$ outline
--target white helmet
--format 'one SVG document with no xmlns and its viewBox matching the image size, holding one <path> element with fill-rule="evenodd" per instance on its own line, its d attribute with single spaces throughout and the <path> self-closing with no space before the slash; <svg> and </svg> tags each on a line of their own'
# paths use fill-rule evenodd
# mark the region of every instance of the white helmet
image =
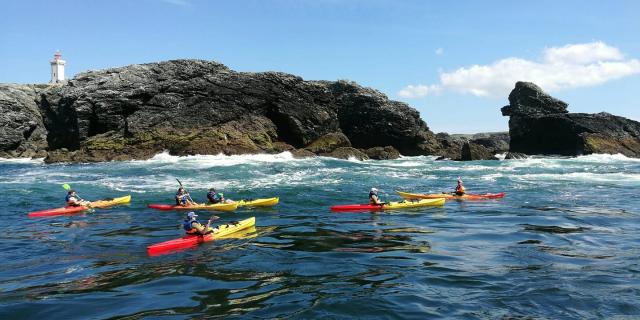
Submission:
<svg viewBox="0 0 640 320">
<path fill-rule="evenodd" d="M 378 189 L 374 187 L 375 188 L 371 188 L 371 192 L 376 193 L 378 192 Z"/>
</svg>

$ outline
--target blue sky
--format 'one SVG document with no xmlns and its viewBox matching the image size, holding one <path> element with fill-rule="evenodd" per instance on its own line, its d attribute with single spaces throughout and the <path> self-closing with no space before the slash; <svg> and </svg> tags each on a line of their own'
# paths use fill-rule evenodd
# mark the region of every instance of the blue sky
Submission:
<svg viewBox="0 0 640 320">
<path fill-rule="evenodd" d="M 338 0 L 211 1 L 195 0 L 73 1 L 25 1 L 3 1 L 0 17 L 0 82 L 40 83 L 49 81 L 49 61 L 57 48 L 67 62 L 66 71 L 69 76 L 87 70 L 181 58 L 216 60 L 238 71 L 284 71 L 312 80 L 348 79 L 378 89 L 393 99 L 404 101 L 417 109 L 432 130 L 460 133 L 507 130 L 507 118 L 501 116 L 499 108 L 507 104 L 507 95 L 515 80 L 533 80 L 553 95 L 567 101 L 572 112 L 608 112 L 640 121 L 640 106 L 635 95 L 640 87 L 640 1 L 457 1 L 452 4 L 444 1 Z"/>
</svg>

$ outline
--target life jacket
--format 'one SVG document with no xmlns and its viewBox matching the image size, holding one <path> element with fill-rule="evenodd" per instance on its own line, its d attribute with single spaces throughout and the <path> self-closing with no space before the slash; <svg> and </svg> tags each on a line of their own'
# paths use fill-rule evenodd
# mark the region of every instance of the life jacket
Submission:
<svg viewBox="0 0 640 320">
<path fill-rule="evenodd" d="M 211 203 L 216 204 L 221 202 L 222 200 L 222 198 L 219 193 L 213 192 L 208 192 L 207 195 L 208 201 Z"/>
<path fill-rule="evenodd" d="M 376 204 L 376 203 L 373 199 L 374 194 L 378 200 L 379 202 L 380 200 L 376 193 L 372 192 L 369 193 L 369 198 L 370 204 Z"/>
<path fill-rule="evenodd" d="M 199 234 L 199 232 L 197 229 L 193 228 L 192 224 L 198 221 L 194 220 L 184 220 L 183 225 L 183 227 L 187 234 Z"/>
<path fill-rule="evenodd" d="M 456 193 L 460 194 L 464 194 L 465 192 L 465 187 L 462 185 L 457 185 L 456 189 Z"/>
<path fill-rule="evenodd" d="M 69 194 L 67 194 L 65 198 L 65 201 L 68 206 L 80 206 L 76 203 L 79 201 L 82 201 L 82 199 L 76 195 L 77 196 L 73 196 Z M 71 202 L 72 197 L 75 201 Z"/>
<path fill-rule="evenodd" d="M 176 193 L 176 205 L 181 205 L 179 204 L 185 205 L 187 202 L 187 195 L 185 194 L 181 195 L 178 193 Z"/>
</svg>

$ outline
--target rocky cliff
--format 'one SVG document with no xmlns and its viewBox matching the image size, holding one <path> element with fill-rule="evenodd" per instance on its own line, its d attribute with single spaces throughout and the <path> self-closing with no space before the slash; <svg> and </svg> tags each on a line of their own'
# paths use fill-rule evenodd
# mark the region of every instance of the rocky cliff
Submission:
<svg viewBox="0 0 640 320">
<path fill-rule="evenodd" d="M 47 132 L 44 125 L 42 116 L 39 106 L 39 92 L 46 88 L 46 85 L 0 85 L 0 157 L 42 157 L 46 155 L 47 143 Z"/>
<path fill-rule="evenodd" d="M 502 115 L 509 116 L 510 152 L 525 153 L 523 154 L 564 155 L 572 156 L 595 153 L 623 154 L 632 157 L 640 157 L 640 123 L 632 120 L 606 113 L 589 114 L 583 113 L 569 113 L 567 109 L 568 104 L 550 96 L 533 83 L 523 82 L 518 82 L 509 96 L 509 105 L 502 108 Z"/>
<path fill-rule="evenodd" d="M 175 60 L 165 62 L 144 64 L 82 73 L 63 85 L 0 85 L 0 156 L 40 156 L 47 154 L 47 162 L 146 159 L 166 149 L 173 155 L 203 154 L 232 154 L 291 151 L 298 155 L 320 154 L 339 157 L 384 158 L 397 157 L 398 152 L 404 155 L 438 154 L 443 148 L 416 110 L 403 103 L 390 100 L 380 92 L 345 81 L 306 81 L 294 75 L 275 72 L 254 73 L 236 72 L 219 63 L 199 60 Z"/>
</svg>

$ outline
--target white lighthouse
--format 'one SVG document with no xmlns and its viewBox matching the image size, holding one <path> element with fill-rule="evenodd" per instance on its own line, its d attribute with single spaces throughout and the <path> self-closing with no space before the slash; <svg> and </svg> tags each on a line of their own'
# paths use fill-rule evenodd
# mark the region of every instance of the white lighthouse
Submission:
<svg viewBox="0 0 640 320">
<path fill-rule="evenodd" d="M 66 62 L 65 61 L 61 59 L 61 54 L 57 51 L 54 55 L 54 59 L 50 62 L 51 66 L 51 78 L 50 82 L 55 83 L 60 82 L 65 80 L 64 71 L 64 66 Z"/>
</svg>

